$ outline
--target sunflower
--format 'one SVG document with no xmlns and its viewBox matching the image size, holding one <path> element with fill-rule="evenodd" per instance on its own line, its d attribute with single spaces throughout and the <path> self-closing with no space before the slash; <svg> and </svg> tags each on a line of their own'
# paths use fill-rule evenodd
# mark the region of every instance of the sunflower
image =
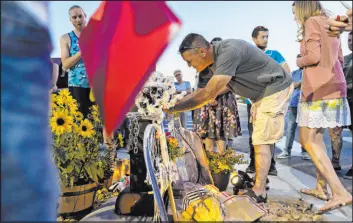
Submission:
<svg viewBox="0 0 353 223">
<path fill-rule="evenodd" d="M 75 133 L 79 134 L 80 132 L 80 128 L 81 130 L 80 126 L 74 123 L 73 125 L 73 129 Z"/>
<path fill-rule="evenodd" d="M 80 128 L 79 130 L 79 134 L 84 137 L 92 137 L 95 133 L 95 129 L 94 131 L 93 125 L 89 120 L 85 119 L 85 120 L 81 122 Z"/>
<path fill-rule="evenodd" d="M 57 98 L 57 103 L 60 105 L 65 105 L 69 106 L 70 104 L 74 103 L 73 100 L 74 100 L 72 96 L 66 96 L 68 97 L 62 96 L 59 95 Z"/>
<path fill-rule="evenodd" d="M 81 112 L 77 111 L 72 114 L 74 115 L 76 120 L 79 121 L 83 120 L 83 114 Z"/>
<path fill-rule="evenodd" d="M 64 89 L 59 92 L 59 96 L 67 98 L 67 97 L 71 96 L 71 94 L 68 89 Z"/>
<path fill-rule="evenodd" d="M 76 100 L 74 99 L 70 100 L 69 98 L 67 106 L 69 107 L 70 111 L 70 112 L 75 113 L 78 109 L 78 105 Z"/>
<path fill-rule="evenodd" d="M 91 111 L 92 115 L 97 116 L 99 115 L 99 110 L 97 105 L 92 105 L 91 107 Z"/>
<path fill-rule="evenodd" d="M 100 120 L 99 109 L 97 105 L 93 105 L 92 107 L 91 105 L 91 113 L 92 117 L 95 122 L 100 123 Z"/>
<path fill-rule="evenodd" d="M 72 130 L 73 119 L 72 117 L 67 115 L 67 113 L 61 110 L 62 111 L 54 111 L 53 114 L 52 118 L 50 119 L 50 123 L 52 130 L 52 132 L 56 134 L 56 135 L 60 135 L 66 132 L 71 132 Z"/>
<path fill-rule="evenodd" d="M 54 103 L 55 103 L 57 99 L 57 95 L 55 94 L 51 94 L 51 102 Z"/>
</svg>

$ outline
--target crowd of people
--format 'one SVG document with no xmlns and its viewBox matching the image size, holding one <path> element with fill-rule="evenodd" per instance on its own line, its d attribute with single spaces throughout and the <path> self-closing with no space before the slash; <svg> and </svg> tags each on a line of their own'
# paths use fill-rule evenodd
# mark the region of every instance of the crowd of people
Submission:
<svg viewBox="0 0 353 223">
<path fill-rule="evenodd" d="M 261 43 L 267 41 L 268 35 L 267 30 L 263 27 L 256 27 L 263 32 L 260 36 L 255 28 L 253 35 L 253 39 L 258 48 L 243 40 L 231 39 L 210 43 L 201 35 L 192 32 L 186 36 L 179 47 L 179 52 L 186 63 L 200 73 L 207 68 L 212 72 L 205 87 L 196 91 L 179 101 L 175 106 L 165 111 L 172 113 L 198 109 L 210 103 L 219 95 L 230 90 L 235 94 L 248 98 L 251 105 L 249 122 L 252 126 L 251 142 L 254 148 L 253 160 L 250 164 L 255 166 L 256 180 L 253 188 L 245 193 L 258 202 L 266 202 L 267 196 L 265 190 L 267 177 L 271 168 L 275 145 L 284 135 L 284 124 L 285 116 L 289 107 L 296 113 L 291 115 L 292 123 L 295 116 L 299 127 L 300 143 L 303 148 L 303 158 L 308 159 L 307 152 L 317 168 L 317 185 L 315 189 L 307 190 L 301 190 L 301 192 L 329 201 L 320 208 L 321 213 L 352 203 L 352 196 L 343 186 L 335 172 L 342 143 L 341 137 L 342 127 L 351 125 L 351 115 L 349 103 L 347 96 L 347 83 L 343 70 L 344 62 L 339 35 L 344 31 L 351 31 L 352 13 L 351 8 L 347 13 L 347 17 L 341 16 L 331 20 L 328 11 L 324 9 L 319 1 L 295 1 L 292 6 L 295 21 L 299 24 L 298 37 L 300 44 L 300 55 L 297 59 L 297 66 L 302 70 L 303 82 L 300 74 L 290 77 L 288 68 L 279 52 L 267 50 Z M 323 135 L 326 128 L 330 128 L 330 134 L 334 149 L 332 163 L 327 155 Z M 291 124 L 288 128 L 287 149 L 279 158 L 290 158 L 290 148 L 293 141 L 293 130 L 296 124 Z M 329 185 L 332 195 L 328 195 L 327 184 Z M 345 67 L 347 77 L 350 68 Z M 298 91 L 300 96 L 298 101 Z"/>
<path fill-rule="evenodd" d="M 343 186 L 335 172 L 341 169 L 339 162 L 342 145 L 342 129 L 347 126 L 351 126 L 352 104 L 352 54 L 343 57 L 340 36 L 344 32 L 349 32 L 349 49 L 352 50 L 352 8 L 347 12 L 347 16 L 341 16 L 334 18 L 324 9 L 319 1 L 296 1 L 292 4 L 294 20 L 299 24 L 298 37 L 300 52 L 296 61 L 299 69 L 292 72 L 283 56 L 278 51 L 266 49 L 270 31 L 266 27 L 257 26 L 251 35 L 255 45 L 243 40 L 214 38 L 210 43 L 201 34 L 191 33 L 186 36 L 180 45 L 179 52 L 186 63 L 198 71 L 197 89 L 192 92 L 190 82 L 183 81 L 181 70 L 174 71 L 176 92 L 187 91 L 188 95 L 178 102 L 173 108 L 165 109 L 166 113 L 179 114 L 183 128 L 187 124 L 185 112 L 193 110 L 194 129 L 204 140 L 206 150 L 213 150 L 216 146 L 219 153 L 227 150 L 227 141 L 241 135 L 240 122 L 235 94 L 245 97 L 248 105 L 248 118 L 250 154 L 251 160 L 246 172 L 255 172 L 255 185 L 245 193 L 259 203 L 267 201 L 266 182 L 268 175 L 277 175 L 274 156 L 275 145 L 284 135 L 285 117 L 288 112 L 288 120 L 286 132 L 286 148 L 277 158 L 281 159 L 290 158 L 295 132 L 298 125 L 303 159 L 311 159 L 317 168 L 317 188 L 300 191 L 327 201 L 319 210 L 323 213 L 352 203 L 352 196 Z M 58 67 L 50 61 L 51 44 L 46 14 L 48 7 L 47 2 L 34 2 L 38 14 L 28 13 L 34 9 L 30 4 L 2 2 L 2 71 L 2 114 L 8 118 L 2 120 L 2 128 L 7 130 L 2 132 L 2 220 L 21 220 L 26 219 L 51 221 L 56 219 L 56 204 L 59 190 L 56 186 L 55 169 L 50 157 L 48 137 L 44 137 L 50 132 L 47 120 L 49 104 L 49 93 L 55 92 L 59 86 L 67 86 L 72 95 L 79 103 L 79 110 L 86 116 L 93 101 L 85 66 L 82 60 L 79 44 L 79 37 L 86 24 L 86 14 L 80 6 L 74 5 L 69 10 L 69 17 L 74 29 L 60 38 L 61 63 Z M 112 135 L 107 135 L 104 130 L 104 143 L 110 155 L 111 170 L 115 167 L 116 148 Z M 328 158 L 322 136 L 328 127 L 332 143 L 332 161 Z M 347 178 L 352 179 L 352 167 L 346 174 Z M 24 133 L 21 129 L 36 129 L 37 131 Z M 30 197 L 35 197 L 36 205 L 31 204 Z M 41 35 L 27 35 L 35 31 Z M 13 141 L 13 135 L 17 135 L 19 140 Z M 23 83 L 21 88 L 16 87 L 18 83 Z M 16 18 L 22 18 L 23 22 L 19 22 Z M 331 196 L 326 186 L 331 188 Z M 38 177 L 39 172 L 43 178 Z"/>
</svg>

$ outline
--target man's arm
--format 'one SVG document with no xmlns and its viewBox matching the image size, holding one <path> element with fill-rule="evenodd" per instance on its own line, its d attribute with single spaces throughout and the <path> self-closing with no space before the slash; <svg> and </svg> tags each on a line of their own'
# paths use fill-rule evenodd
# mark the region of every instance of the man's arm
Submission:
<svg viewBox="0 0 353 223">
<path fill-rule="evenodd" d="M 320 31 L 320 27 L 316 21 L 313 17 L 311 17 L 306 21 L 305 26 L 305 37 L 303 41 L 305 41 L 307 54 L 301 57 L 296 59 L 297 66 L 301 68 L 310 66 L 315 65 L 319 63 L 321 58 L 321 52 Z"/>
<path fill-rule="evenodd" d="M 223 75 L 213 75 L 209 82 L 208 83 L 205 88 L 199 90 L 193 93 L 188 97 L 186 97 L 179 101 L 172 110 L 172 111 L 177 112 L 182 112 L 199 108 L 207 104 L 212 100 L 216 98 L 224 89 L 231 79 L 232 78 L 231 76 Z"/>
<path fill-rule="evenodd" d="M 75 65 L 81 58 L 81 51 L 80 51 L 70 58 L 69 49 L 66 39 L 67 39 L 67 33 L 60 38 L 61 56 L 63 66 L 65 69 L 69 69 Z"/>
<path fill-rule="evenodd" d="M 280 52 L 276 51 L 275 50 L 276 55 L 275 53 L 275 59 L 284 69 L 287 73 L 290 73 L 291 72 L 289 67 L 285 59 Z"/>
<path fill-rule="evenodd" d="M 196 95 L 196 93 L 201 92 L 199 91 L 203 89 L 197 88 L 195 91 L 189 94 L 182 98 L 179 102 L 186 100 L 188 100 Z"/>
</svg>

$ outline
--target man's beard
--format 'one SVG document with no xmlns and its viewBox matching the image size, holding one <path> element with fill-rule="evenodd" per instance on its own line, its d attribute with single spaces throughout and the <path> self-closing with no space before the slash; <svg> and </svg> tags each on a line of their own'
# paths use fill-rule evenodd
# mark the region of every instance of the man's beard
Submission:
<svg viewBox="0 0 353 223">
<path fill-rule="evenodd" d="M 257 45 L 258 48 L 262 50 L 266 49 L 266 46 L 263 46 Z"/>
</svg>

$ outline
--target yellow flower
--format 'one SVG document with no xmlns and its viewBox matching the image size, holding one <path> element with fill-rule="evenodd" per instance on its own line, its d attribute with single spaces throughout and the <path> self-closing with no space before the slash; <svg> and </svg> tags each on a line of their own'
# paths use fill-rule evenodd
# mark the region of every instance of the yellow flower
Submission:
<svg viewBox="0 0 353 223">
<path fill-rule="evenodd" d="M 122 134 L 119 133 L 118 136 L 120 147 L 123 147 L 124 145 L 124 140 L 122 139 L 124 139 L 122 135 Z"/>
<path fill-rule="evenodd" d="M 64 111 L 60 110 L 62 111 L 57 111 L 53 112 L 53 115 L 51 119 L 50 118 L 50 123 L 52 130 L 52 132 L 56 134 L 56 135 L 60 135 L 66 132 L 70 132 L 72 131 L 73 119 L 72 117 L 67 115 Z"/>
<path fill-rule="evenodd" d="M 81 112 L 77 111 L 72 115 L 74 115 L 76 120 L 79 121 L 83 120 L 83 114 Z"/>
<path fill-rule="evenodd" d="M 60 105 L 66 105 L 68 106 L 73 103 L 73 99 L 74 100 L 72 96 L 66 96 L 68 97 L 62 96 L 58 96 L 57 99 L 57 103 Z"/>
<path fill-rule="evenodd" d="M 74 132 L 79 134 L 80 132 L 80 126 L 76 124 L 73 124 L 73 128 Z"/>
<path fill-rule="evenodd" d="M 92 137 L 95 133 L 95 131 L 92 124 L 89 120 L 85 119 L 85 120 L 81 122 L 80 129 L 79 128 L 80 134 L 81 136 L 86 137 Z"/>
<path fill-rule="evenodd" d="M 311 105 L 310 104 L 310 109 L 316 111 L 321 110 L 321 101 L 313 101 Z"/>
<path fill-rule="evenodd" d="M 55 103 L 51 103 L 51 109 L 54 110 L 58 108 L 57 104 Z"/>
<path fill-rule="evenodd" d="M 332 109 L 336 109 L 337 107 L 342 105 L 342 100 L 338 99 L 332 99 L 334 100 L 329 100 L 328 103 L 327 107 L 332 110 Z"/>
<path fill-rule="evenodd" d="M 72 99 L 72 100 L 68 102 L 68 106 L 70 110 L 70 112 L 75 113 L 78 109 L 78 105 L 76 101 L 77 100 Z"/>
<path fill-rule="evenodd" d="M 57 95 L 55 94 L 51 94 L 51 102 L 54 103 L 55 103 L 57 99 Z"/>
<path fill-rule="evenodd" d="M 59 92 L 59 96 L 67 98 L 67 97 L 71 96 L 71 94 L 68 89 L 64 89 Z"/>
</svg>

